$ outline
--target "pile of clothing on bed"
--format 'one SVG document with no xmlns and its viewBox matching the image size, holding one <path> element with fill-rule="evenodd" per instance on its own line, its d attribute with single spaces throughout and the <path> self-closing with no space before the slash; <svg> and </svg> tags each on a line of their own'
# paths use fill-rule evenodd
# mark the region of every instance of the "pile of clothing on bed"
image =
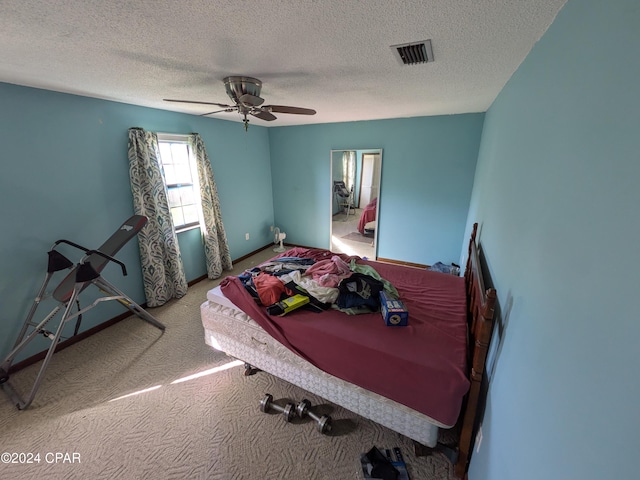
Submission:
<svg viewBox="0 0 640 480">
<path fill-rule="evenodd" d="M 349 314 L 369 313 L 377 311 L 380 306 L 379 294 L 383 289 L 390 297 L 398 299 L 398 292 L 392 284 L 380 276 L 376 270 L 369 265 L 357 263 L 357 257 L 336 254 L 323 250 L 312 250 L 296 248 L 257 267 L 246 271 L 238 277 L 248 291 L 258 303 L 266 307 L 297 294 L 308 295 L 310 302 L 304 307 L 319 312 L 332 308 L 337 309 Z"/>
</svg>

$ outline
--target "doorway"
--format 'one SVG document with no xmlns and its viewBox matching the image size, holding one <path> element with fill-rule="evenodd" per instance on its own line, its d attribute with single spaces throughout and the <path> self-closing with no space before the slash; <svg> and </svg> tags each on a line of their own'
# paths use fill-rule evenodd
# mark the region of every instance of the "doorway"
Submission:
<svg viewBox="0 0 640 480">
<path fill-rule="evenodd" d="M 377 258 L 378 222 L 378 204 L 380 199 L 382 149 L 347 149 L 347 150 L 331 150 L 331 189 L 330 248 L 332 252 L 354 255 L 373 260 Z M 346 190 L 340 190 L 343 186 Z"/>
<path fill-rule="evenodd" d="M 364 153 L 362 156 L 362 163 L 360 183 L 360 192 L 358 205 L 366 206 L 374 199 L 378 198 L 379 190 L 380 160 L 379 162 L 380 153 Z"/>
</svg>

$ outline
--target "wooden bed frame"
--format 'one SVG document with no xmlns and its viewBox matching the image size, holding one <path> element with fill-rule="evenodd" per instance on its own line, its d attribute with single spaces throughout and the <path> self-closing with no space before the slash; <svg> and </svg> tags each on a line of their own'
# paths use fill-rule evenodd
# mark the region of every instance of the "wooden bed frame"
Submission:
<svg viewBox="0 0 640 480">
<path fill-rule="evenodd" d="M 481 419 L 480 408 L 486 399 L 482 398 L 484 374 L 487 356 L 492 337 L 497 296 L 495 288 L 486 288 L 482 271 L 476 239 L 478 224 L 474 223 L 468 249 L 468 256 L 464 275 L 466 288 L 467 304 L 468 340 L 467 362 L 469 369 L 470 388 L 464 400 L 456 427 L 458 431 L 458 444 L 454 447 L 438 445 L 434 448 L 425 447 L 415 443 L 415 452 L 417 456 L 425 456 L 430 454 L 434 451 L 441 451 L 454 463 L 454 473 L 458 478 L 467 479 L 467 473 L 475 436 Z"/>
<path fill-rule="evenodd" d="M 480 419 L 480 406 L 485 400 L 481 398 L 482 386 L 487 356 L 493 332 L 495 308 L 497 297 L 495 289 L 491 288 L 486 289 L 481 267 L 476 239 L 478 224 L 474 223 L 473 229 L 469 245 L 465 274 L 465 280 L 467 295 L 468 317 L 468 357 L 470 388 L 462 408 L 459 421 L 460 432 L 457 452 L 458 456 L 454 471 L 459 478 L 465 478 L 471 455 L 473 441 Z"/>
</svg>

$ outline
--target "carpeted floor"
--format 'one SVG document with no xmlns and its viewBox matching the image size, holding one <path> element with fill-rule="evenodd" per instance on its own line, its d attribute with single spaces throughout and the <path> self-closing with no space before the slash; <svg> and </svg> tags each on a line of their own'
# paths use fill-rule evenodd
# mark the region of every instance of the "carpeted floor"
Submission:
<svg viewBox="0 0 640 480">
<path fill-rule="evenodd" d="M 332 217 L 332 229 L 331 247 L 332 251 L 345 253 L 349 255 L 356 255 L 362 257 L 366 257 L 370 259 L 374 259 L 376 255 L 374 244 L 374 239 L 365 237 L 359 234 L 357 228 L 362 209 L 357 209 L 349 215 L 342 213 L 337 214 Z"/>
<path fill-rule="evenodd" d="M 359 455 L 375 445 L 382 448 L 401 447 L 412 480 L 453 480 L 453 468 L 444 455 L 415 458 L 410 440 L 263 372 L 245 378 L 243 368 L 234 359 L 205 345 L 199 310 L 207 291 L 220 282 L 205 280 L 191 287 L 186 297 L 149 311 L 168 327 L 164 333 L 133 316 L 56 354 L 33 404 L 28 410 L 18 411 L 3 393 L 0 397 L 0 421 L 1 479 L 246 479 L 253 480 L 360 479 Z M 299 419 L 287 424 L 279 413 L 261 413 L 258 405 L 265 393 L 271 393 L 278 404 L 309 399 L 317 412 L 330 414 L 335 422 L 331 435 L 320 435 L 311 419 Z M 12 375 L 11 382 L 23 393 L 29 388 L 38 368 L 37 364 Z M 233 274 L 273 256 L 268 249 L 236 265 Z M 185 377 L 203 372 L 208 373 L 190 380 Z"/>
<path fill-rule="evenodd" d="M 358 232 L 352 232 L 348 234 L 341 237 L 340 238 L 364 243 L 368 244 L 372 244 L 373 242 L 373 237 L 369 237 L 361 234 Z"/>
</svg>

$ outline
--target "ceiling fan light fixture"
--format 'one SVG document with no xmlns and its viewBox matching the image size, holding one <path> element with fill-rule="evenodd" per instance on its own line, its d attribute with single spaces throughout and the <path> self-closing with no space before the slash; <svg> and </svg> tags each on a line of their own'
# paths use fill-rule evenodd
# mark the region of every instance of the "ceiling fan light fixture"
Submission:
<svg viewBox="0 0 640 480">
<path fill-rule="evenodd" d="M 414 65 L 426 63 L 435 61 L 434 59 L 431 40 L 424 40 L 426 41 L 415 42 L 397 45 L 392 45 L 391 48 L 396 58 L 401 65 Z"/>
</svg>

